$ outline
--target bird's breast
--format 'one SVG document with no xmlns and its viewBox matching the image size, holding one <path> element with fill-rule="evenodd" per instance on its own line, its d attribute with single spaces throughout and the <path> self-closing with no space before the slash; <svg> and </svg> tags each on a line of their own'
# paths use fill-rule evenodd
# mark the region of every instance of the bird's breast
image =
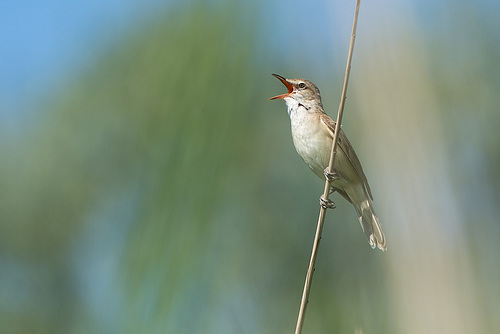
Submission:
<svg viewBox="0 0 500 334">
<path fill-rule="evenodd" d="M 306 164 L 310 167 L 313 172 L 321 178 L 323 178 L 323 171 L 328 165 L 332 142 L 332 138 L 331 134 L 325 125 L 320 120 L 319 115 L 315 114 L 310 114 L 303 112 L 290 113 L 292 136 L 295 148 Z"/>
</svg>

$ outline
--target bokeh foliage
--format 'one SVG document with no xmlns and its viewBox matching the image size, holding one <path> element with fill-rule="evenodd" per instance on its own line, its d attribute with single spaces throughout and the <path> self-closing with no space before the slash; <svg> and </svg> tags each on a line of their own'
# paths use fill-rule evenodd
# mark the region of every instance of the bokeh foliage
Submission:
<svg viewBox="0 0 500 334">
<path fill-rule="evenodd" d="M 24 138 L 2 145 L 0 220 L 0 320 L 2 331 L 16 333 L 259 333 L 291 332 L 294 327 L 318 211 L 317 201 L 323 185 L 304 166 L 292 148 L 284 104 L 266 100 L 281 88 L 255 56 L 264 52 L 258 41 L 257 30 L 239 6 L 188 5 L 158 14 L 152 22 L 143 23 L 97 59 L 90 70 L 77 76 L 39 108 L 44 111 Z M 422 51 L 437 42 L 412 36 L 410 27 L 390 37 L 401 44 L 390 52 L 398 59 L 387 58 L 384 40 L 374 30 L 371 41 L 361 38 L 344 127 L 365 165 L 376 199 L 375 203 L 390 244 L 388 253 L 371 252 L 350 205 L 337 198 L 338 210 L 328 213 L 304 331 L 353 333 L 359 327 L 366 333 L 397 333 L 414 321 L 429 325 L 419 313 L 429 298 L 411 285 L 424 284 L 432 294 L 444 287 L 443 300 L 454 294 L 454 283 L 464 283 L 466 292 L 456 300 L 463 302 L 474 300 L 476 308 L 469 317 L 483 321 L 479 328 L 494 332 L 500 325 L 493 317 L 500 304 L 484 291 L 493 291 L 500 267 L 486 254 L 497 251 L 498 224 L 490 219 L 499 212 L 490 196 L 480 195 L 483 190 L 494 197 L 499 191 L 487 182 L 498 174 L 498 134 L 491 132 L 498 98 L 490 87 L 499 87 L 490 67 L 499 50 L 486 47 L 492 38 L 476 39 L 483 61 L 468 69 L 470 80 L 447 80 L 454 71 L 427 62 Z M 446 169 L 447 163 L 462 165 L 459 119 L 469 114 L 457 104 L 471 108 L 481 102 L 479 126 L 471 128 L 473 145 L 467 147 L 468 156 L 486 162 L 478 184 L 468 181 L 471 191 L 487 199 L 468 202 L 463 197 L 441 198 L 449 189 L 462 189 L 462 182 L 477 165 Z M 446 237 L 460 244 L 434 247 L 451 222 L 435 218 L 460 216 L 463 227 Z M 465 92 L 475 89 L 466 83 L 482 79 L 482 99 L 467 99 Z M 332 86 L 321 87 L 327 107 L 336 104 Z M 432 185 L 446 185 L 432 196 L 420 179 L 423 175 Z M 443 283 L 448 274 L 468 272 L 448 285 Z M 446 179 L 428 173 L 432 170 L 447 171 Z M 425 116 L 421 130 L 413 125 Z M 490 129 L 488 136 L 481 136 L 482 126 Z M 425 332 L 434 333 L 436 327 L 428 326 Z M 468 329 L 479 329 L 474 320 Z M 385 126 L 389 128 L 381 134 L 375 132 Z M 455 68 L 467 61 L 458 59 Z M 424 157 L 436 157 L 430 164 Z M 404 318 L 415 311 L 414 319 Z M 435 231 L 427 225 L 439 224 Z M 326 75 L 318 69 L 317 78 Z"/>
</svg>

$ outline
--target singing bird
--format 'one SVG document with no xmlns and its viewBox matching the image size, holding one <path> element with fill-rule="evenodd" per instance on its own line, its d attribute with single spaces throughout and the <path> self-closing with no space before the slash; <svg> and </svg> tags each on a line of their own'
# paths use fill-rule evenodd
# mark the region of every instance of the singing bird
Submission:
<svg viewBox="0 0 500 334">
<path fill-rule="evenodd" d="M 329 161 L 336 123 L 324 111 L 319 89 L 311 81 L 303 79 L 288 79 L 276 74 L 272 74 L 284 84 L 289 92 L 270 98 L 270 100 L 281 99 L 285 101 L 291 122 L 291 130 L 294 145 L 298 153 L 313 172 L 324 181 L 326 177 L 331 185 L 331 193 L 336 191 L 354 206 L 362 228 L 368 239 L 370 246 L 385 251 L 387 247 L 385 237 L 372 205 L 373 197 L 366 177 L 364 173 L 360 162 L 352 146 L 348 140 L 343 130 L 339 133 L 335 160 L 332 172 L 328 171 Z M 321 197 L 320 202 L 324 208 L 334 208 L 334 203 Z"/>
</svg>

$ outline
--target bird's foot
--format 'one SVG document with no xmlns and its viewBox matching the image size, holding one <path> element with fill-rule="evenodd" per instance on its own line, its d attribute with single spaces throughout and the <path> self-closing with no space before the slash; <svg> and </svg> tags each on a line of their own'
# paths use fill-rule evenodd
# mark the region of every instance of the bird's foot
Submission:
<svg viewBox="0 0 500 334">
<path fill-rule="evenodd" d="M 336 207 L 335 203 L 331 200 L 329 199 L 325 199 L 323 195 L 321 195 L 320 200 L 320 206 L 325 209 L 335 209 Z"/>
<path fill-rule="evenodd" d="M 334 182 L 334 181 L 342 179 L 342 175 L 339 173 L 335 171 L 333 172 L 329 172 L 328 167 L 324 169 L 324 175 L 328 182 Z"/>
</svg>

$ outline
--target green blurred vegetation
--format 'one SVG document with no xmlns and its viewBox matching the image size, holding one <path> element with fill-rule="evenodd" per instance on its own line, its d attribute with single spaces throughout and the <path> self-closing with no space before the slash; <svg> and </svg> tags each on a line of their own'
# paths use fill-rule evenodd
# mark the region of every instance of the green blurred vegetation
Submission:
<svg viewBox="0 0 500 334">
<path fill-rule="evenodd" d="M 0 220 L 0 324 L 4 333 L 272 333 L 293 331 L 314 233 L 322 183 L 307 170 L 293 150 L 284 104 L 266 100 L 282 88 L 254 58 L 258 50 L 256 31 L 237 5 L 227 9 L 191 6 L 170 12 L 124 39 L 123 44 L 96 61 L 94 68 L 62 88 L 55 98 L 39 107 L 45 111 L 24 139 L 2 145 Z M 383 40 L 374 38 L 371 45 L 366 39 L 356 62 L 344 128 L 350 135 L 366 167 L 390 246 L 386 254 L 369 250 L 351 206 L 337 198 L 339 209 L 328 214 L 304 328 L 305 333 L 352 333 L 359 327 L 366 333 L 397 333 L 410 322 L 403 316 L 419 310 L 400 306 L 405 287 L 401 281 L 419 281 L 420 267 L 434 257 L 432 253 L 404 253 L 404 241 L 413 240 L 425 252 L 427 235 L 409 234 L 400 218 L 431 211 L 418 207 L 411 210 L 401 204 L 404 196 L 427 197 L 446 212 L 459 206 L 467 243 L 448 247 L 441 263 L 455 261 L 470 272 L 463 280 L 488 333 L 500 329 L 496 315 L 500 304 L 493 299 L 500 266 L 490 256 L 497 251 L 498 221 L 490 221 L 499 212 L 493 199 L 498 197 L 498 133 L 494 131 L 498 103 L 498 69 L 488 72 L 499 51 L 488 48 L 489 39 L 477 40 L 482 58 L 463 81 L 448 79 L 468 58 L 458 59 L 455 67 L 434 69 L 433 76 L 420 78 L 418 74 L 433 68 L 418 52 L 435 41 L 401 38 L 398 63 L 408 67 L 399 68 L 382 54 Z M 415 129 L 406 125 L 419 119 L 420 97 L 425 98 L 427 84 L 435 99 L 428 111 L 443 132 L 436 146 L 449 154 L 442 159 L 460 166 L 470 160 L 488 157 L 475 184 L 467 166 L 448 170 L 446 185 L 460 193 L 464 182 L 472 194 L 486 199 L 468 202 L 458 195 L 456 206 L 417 187 L 390 194 L 396 183 L 420 184 L 418 172 L 435 167 L 431 162 L 414 167 L 406 154 L 416 148 L 419 155 L 433 154 L 424 141 L 415 144 L 404 135 Z M 463 157 L 460 137 L 470 110 L 478 105 L 479 123 L 472 124 L 472 142 Z M 389 124 L 395 162 L 385 166 L 390 158 L 382 135 L 372 136 L 376 123 Z M 332 116 L 335 99 L 329 87 L 320 87 Z M 471 82 L 481 82 L 483 95 L 469 101 L 466 93 L 479 90 Z M 435 128 L 421 131 L 432 139 Z M 401 99 L 386 99 L 395 91 Z M 433 277 L 421 277 L 432 287 Z M 457 270 L 452 266 L 440 279 Z"/>
</svg>

